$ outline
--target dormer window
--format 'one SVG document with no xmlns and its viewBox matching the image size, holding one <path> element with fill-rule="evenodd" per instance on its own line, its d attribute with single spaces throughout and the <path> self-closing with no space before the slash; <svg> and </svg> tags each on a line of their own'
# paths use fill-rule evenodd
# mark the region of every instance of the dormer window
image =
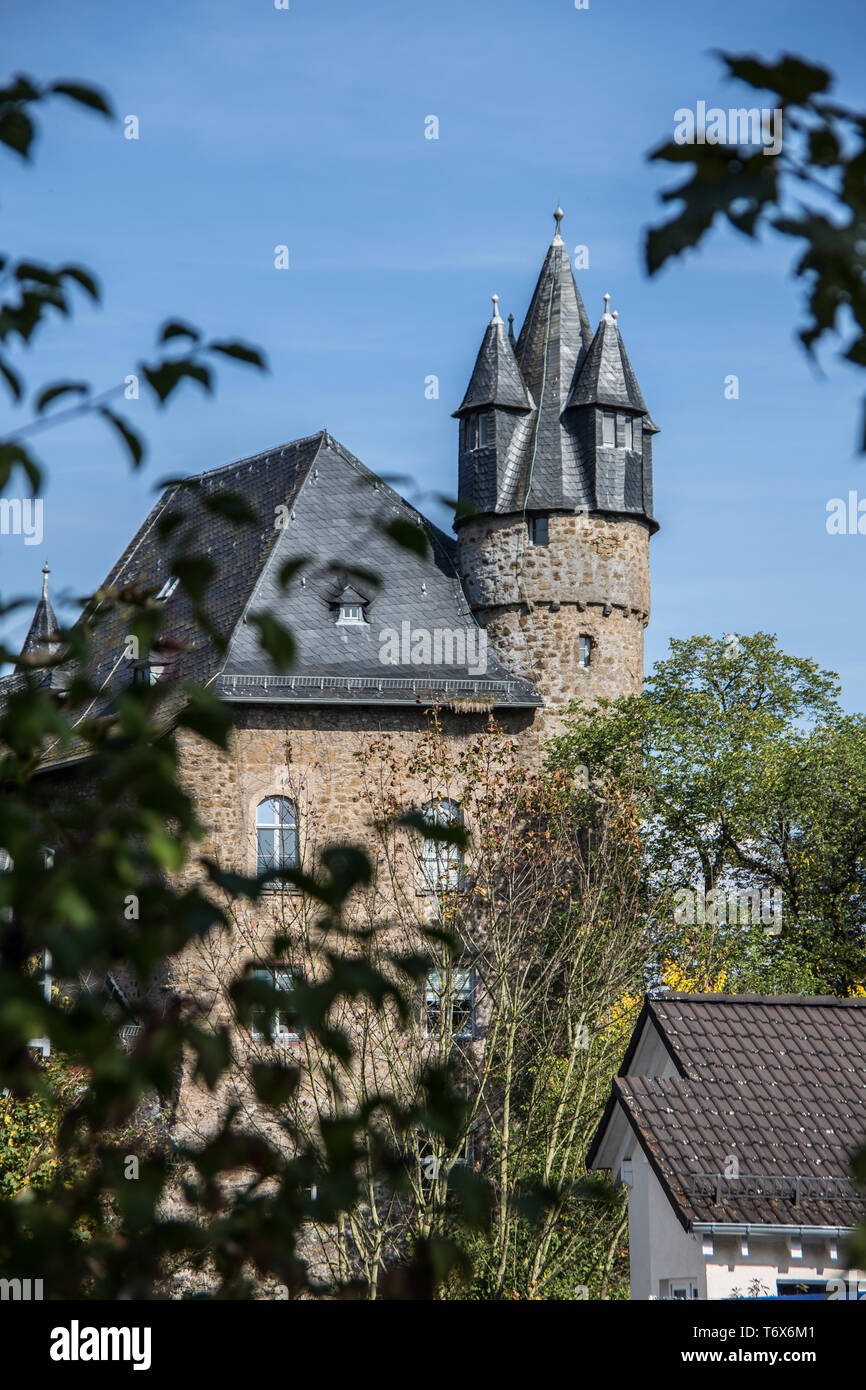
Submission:
<svg viewBox="0 0 866 1390">
<path fill-rule="evenodd" d="M 155 597 L 157 602 L 165 602 L 170 598 L 178 586 L 179 581 L 178 577 L 170 576 L 164 583 Z"/>
<path fill-rule="evenodd" d="M 474 414 L 469 416 L 466 422 L 466 449 L 471 450 L 493 446 L 495 436 L 495 429 L 493 412 L 486 412 L 482 414 Z"/>
<path fill-rule="evenodd" d="M 366 610 L 370 601 L 366 596 L 351 585 L 345 584 L 330 599 L 331 610 L 337 625 L 348 626 L 363 626 L 367 625 Z"/>
<path fill-rule="evenodd" d="M 606 447 L 615 447 L 616 443 L 616 416 L 614 412 L 610 411 L 602 411 L 602 445 Z"/>
</svg>

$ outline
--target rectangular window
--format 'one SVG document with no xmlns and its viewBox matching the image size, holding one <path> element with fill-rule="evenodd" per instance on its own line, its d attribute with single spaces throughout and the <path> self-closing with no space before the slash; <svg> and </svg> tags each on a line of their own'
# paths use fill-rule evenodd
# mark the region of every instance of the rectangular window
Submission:
<svg viewBox="0 0 866 1390">
<path fill-rule="evenodd" d="M 465 421 L 466 441 L 466 449 L 473 450 L 478 447 L 478 415 L 472 415 Z"/>
<path fill-rule="evenodd" d="M 581 635 L 579 638 L 579 666 L 586 669 L 590 664 L 592 645 L 592 640 L 589 636 Z"/>
<path fill-rule="evenodd" d="M 634 433 L 633 428 L 634 424 L 633 417 L 626 415 L 624 418 L 624 447 L 631 450 L 634 446 Z"/>
<path fill-rule="evenodd" d="M 529 524 L 530 538 L 533 545 L 540 546 L 547 546 L 549 543 L 549 520 L 547 516 L 538 516 L 530 518 Z"/>
<path fill-rule="evenodd" d="M 253 1039 L 257 1041 L 275 1042 L 298 1041 L 303 1033 L 298 1020 L 291 1019 L 289 1011 L 278 1009 L 268 1016 L 264 1006 L 255 1005 L 252 1011 L 251 1026 L 250 1032 Z M 261 980 L 281 992 L 289 993 L 294 989 L 296 977 L 292 971 L 284 969 L 255 969 L 251 973 L 253 979 Z"/>
<path fill-rule="evenodd" d="M 479 416 L 479 447 L 487 447 L 493 445 L 494 441 L 494 417 L 492 411 Z"/>
<path fill-rule="evenodd" d="M 614 412 L 608 411 L 603 411 L 601 415 L 602 425 L 602 446 L 616 447 L 616 417 Z"/>
<path fill-rule="evenodd" d="M 262 874 L 279 869 L 293 869 L 299 867 L 299 845 L 296 808 L 294 802 L 284 797 L 270 797 L 259 804 L 256 815 L 257 873 Z"/>
<path fill-rule="evenodd" d="M 454 1039 L 471 1039 L 475 1032 L 475 986 L 474 971 L 470 968 L 454 968 L 446 972 L 431 970 L 426 979 L 424 1002 L 424 1023 L 426 1036 L 439 1036 L 443 1029 Z"/>
<path fill-rule="evenodd" d="M 668 1297 L 672 1299 L 683 1300 L 690 1300 L 698 1298 L 698 1290 L 696 1281 L 688 1279 L 672 1279 L 668 1281 Z"/>
<path fill-rule="evenodd" d="M 440 839 L 423 837 L 421 849 L 421 857 L 425 888 L 429 891 L 454 891 L 461 887 L 463 875 L 463 852 L 459 845 Z M 459 804 L 447 798 L 443 798 L 424 807 L 424 814 L 431 825 L 445 827 L 450 825 L 462 826 L 463 819 Z"/>
</svg>

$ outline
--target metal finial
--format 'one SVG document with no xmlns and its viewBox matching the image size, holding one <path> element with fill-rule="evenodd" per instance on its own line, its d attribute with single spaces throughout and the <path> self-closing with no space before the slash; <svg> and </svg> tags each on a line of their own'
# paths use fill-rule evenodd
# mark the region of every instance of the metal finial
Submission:
<svg viewBox="0 0 866 1390">
<path fill-rule="evenodd" d="M 42 569 L 43 580 L 42 583 L 42 597 L 47 599 L 47 592 L 48 576 L 50 572 L 47 559 Z"/>
<path fill-rule="evenodd" d="M 499 298 L 498 294 L 494 294 L 491 296 L 494 308 L 493 315 L 493 322 L 502 322 L 498 308 Z"/>
<path fill-rule="evenodd" d="M 614 310 L 612 314 L 612 318 L 616 321 L 618 318 L 618 311 Z"/>
<path fill-rule="evenodd" d="M 556 225 L 555 238 L 561 238 L 561 222 L 564 216 L 564 213 L 560 205 L 558 204 L 554 214 Z"/>
</svg>

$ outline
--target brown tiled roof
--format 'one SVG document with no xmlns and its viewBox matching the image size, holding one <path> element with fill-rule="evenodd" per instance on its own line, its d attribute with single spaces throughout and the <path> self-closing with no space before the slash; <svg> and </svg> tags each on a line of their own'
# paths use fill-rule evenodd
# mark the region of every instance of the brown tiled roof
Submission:
<svg viewBox="0 0 866 1390">
<path fill-rule="evenodd" d="M 852 1226 L 866 1214 L 866 1201 L 849 1183 L 851 1153 L 866 1139 L 866 1000 L 825 997 L 674 994 L 658 1000 L 648 998 L 588 1157 L 591 1164 L 614 1109 L 621 1106 L 684 1226 L 697 1223 Z M 680 1074 L 666 1079 L 629 1074 L 641 1034 L 649 1020 L 655 1025 Z"/>
</svg>

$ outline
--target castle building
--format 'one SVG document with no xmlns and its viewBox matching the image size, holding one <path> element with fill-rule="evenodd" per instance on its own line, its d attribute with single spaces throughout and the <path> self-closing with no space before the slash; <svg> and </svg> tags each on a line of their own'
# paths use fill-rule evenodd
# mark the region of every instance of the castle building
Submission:
<svg viewBox="0 0 866 1390">
<path fill-rule="evenodd" d="M 149 594 L 163 607 L 162 639 L 152 652 L 134 652 L 123 605 L 96 598 L 88 611 L 94 680 L 106 709 L 134 681 L 165 684 L 167 714 L 184 680 L 202 682 L 233 710 L 233 739 L 227 754 L 182 729 L 183 773 L 210 837 L 202 851 L 241 874 L 310 861 L 313 813 L 319 839 L 363 842 L 368 832 L 359 803 L 358 751 L 363 739 L 382 734 L 410 754 L 435 708 L 444 736 L 457 748 L 485 727 L 491 714 L 536 766 L 541 740 L 555 731 L 565 705 L 640 692 L 643 666 L 643 633 L 649 617 L 649 539 L 656 529 L 652 497 L 652 422 L 628 359 L 615 316 L 606 309 L 594 334 L 573 276 L 556 209 L 556 228 L 518 337 L 504 325 L 497 298 L 464 397 L 457 410 L 459 479 L 456 540 L 444 534 L 325 430 L 167 487 L 105 580 L 105 595 Z M 205 602 L 213 632 L 202 631 L 172 564 L 179 538 L 213 570 Z M 1 682 L 9 689 L 44 652 L 55 625 L 46 586 L 15 672 Z M 261 644 L 271 613 L 293 634 L 296 652 L 287 670 L 279 669 Z M 210 965 L 182 984 L 186 994 L 214 993 Z M 78 756 L 70 749 L 54 756 L 57 771 Z M 405 786 L 394 794 L 417 804 L 417 787 Z M 247 946 L 238 945 L 233 965 L 249 964 Z"/>
<path fill-rule="evenodd" d="M 325 431 L 169 486 L 108 576 L 102 589 L 150 591 L 164 607 L 164 654 L 129 658 L 122 611 L 93 609 L 95 674 L 107 697 L 134 678 L 203 680 L 237 709 L 239 728 L 309 721 L 339 731 L 403 712 L 410 722 L 430 702 L 468 711 L 473 702 L 522 729 L 548 727 L 565 704 L 640 691 L 644 632 L 649 616 L 649 539 L 656 529 L 652 493 L 652 423 L 608 304 L 594 335 L 572 271 L 556 210 L 556 228 L 518 338 L 500 317 L 497 297 L 457 418 L 459 426 L 456 544 Z M 171 571 L 172 536 L 165 536 L 165 518 L 176 513 L 214 571 L 207 607 L 228 648 L 224 652 L 192 627 L 190 602 Z M 258 642 L 257 617 L 269 609 L 294 633 L 298 652 L 288 675 L 276 670 Z M 54 622 L 46 585 L 15 671 L 46 651 L 46 624 Z M 227 493 L 239 497 L 256 520 L 236 526 L 218 508 Z M 426 537 L 425 554 L 411 535 Z"/>
</svg>

